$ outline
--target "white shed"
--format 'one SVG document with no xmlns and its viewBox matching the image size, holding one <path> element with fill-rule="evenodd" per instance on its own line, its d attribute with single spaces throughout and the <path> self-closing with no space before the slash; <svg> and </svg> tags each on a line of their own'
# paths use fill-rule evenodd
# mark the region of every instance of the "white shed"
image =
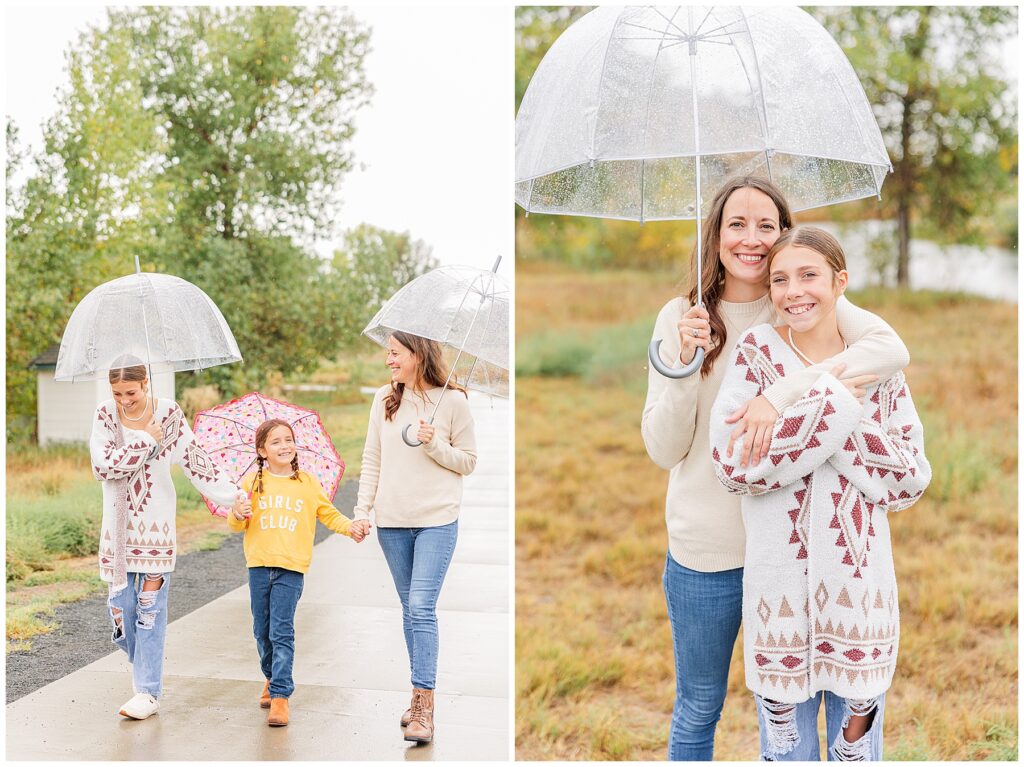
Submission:
<svg viewBox="0 0 1024 767">
<path fill-rule="evenodd" d="M 105 378 L 93 381 L 86 381 L 71 383 L 54 381 L 54 373 L 60 344 L 55 344 L 30 362 L 29 368 L 37 371 L 37 421 L 38 441 L 41 447 L 56 442 L 88 442 L 91 434 L 94 411 L 98 404 L 112 397 L 110 385 Z M 174 372 L 154 373 L 155 395 L 159 397 L 174 399 Z"/>
</svg>

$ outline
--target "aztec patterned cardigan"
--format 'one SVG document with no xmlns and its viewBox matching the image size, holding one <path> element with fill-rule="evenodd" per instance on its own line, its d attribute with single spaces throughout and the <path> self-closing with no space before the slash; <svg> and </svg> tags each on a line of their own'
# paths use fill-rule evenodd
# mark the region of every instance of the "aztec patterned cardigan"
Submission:
<svg viewBox="0 0 1024 767">
<path fill-rule="evenodd" d="M 832 374 L 823 374 L 805 395 L 782 413 L 774 429 L 770 452 L 758 465 L 740 467 L 740 450 L 725 458 L 732 427 L 724 422 L 729 414 L 790 371 L 803 369 L 803 363 L 769 324 L 750 329 L 722 364 L 730 364 L 711 414 L 710 437 L 713 461 L 718 478 L 730 493 L 742 494 L 742 512 L 747 535 L 743 583 L 744 659 L 747 686 L 760 696 L 783 703 L 800 703 L 823 689 L 856 701 L 874 698 L 889 688 L 895 668 L 899 635 L 899 609 L 887 514 L 911 506 L 929 484 L 931 469 L 924 455 L 923 431 L 902 372 L 870 390 L 863 406 Z"/>
<path fill-rule="evenodd" d="M 123 568 L 130 572 L 164 573 L 173 571 L 176 559 L 176 495 L 170 472 L 171 464 L 179 464 L 187 477 L 199 492 L 221 505 L 232 506 L 238 489 L 216 467 L 206 452 L 199 447 L 180 407 L 172 400 L 158 399 L 155 413 L 165 435 L 159 444 L 146 432 L 122 427 L 113 399 L 101 403 L 96 410 L 90 442 L 90 452 L 94 477 L 103 484 L 103 514 L 99 551 L 100 576 L 115 592 L 125 585 Z"/>
</svg>

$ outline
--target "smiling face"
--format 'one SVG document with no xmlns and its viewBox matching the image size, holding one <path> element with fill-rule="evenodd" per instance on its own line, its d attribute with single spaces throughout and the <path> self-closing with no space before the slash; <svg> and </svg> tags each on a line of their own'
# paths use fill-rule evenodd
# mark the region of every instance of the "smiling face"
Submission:
<svg viewBox="0 0 1024 767">
<path fill-rule="evenodd" d="M 148 381 L 144 379 L 140 381 L 123 381 L 111 384 L 114 399 L 116 404 L 131 416 L 141 413 L 145 409 L 147 396 L 146 390 Z"/>
<path fill-rule="evenodd" d="M 766 273 L 766 255 L 781 233 L 778 208 L 769 196 L 758 189 L 744 187 L 733 192 L 725 202 L 720 231 L 719 258 L 726 272 L 724 297 L 731 295 L 743 294 L 743 299 L 751 300 L 758 295 L 749 296 L 745 294 L 759 291 L 762 296 Z"/>
<path fill-rule="evenodd" d="M 391 370 L 392 380 L 395 384 L 403 384 L 407 386 L 412 386 L 416 383 L 419 373 L 419 361 L 417 355 L 391 336 L 388 340 L 388 349 L 386 363 Z"/>
<path fill-rule="evenodd" d="M 788 326 L 798 333 L 805 333 L 813 329 L 824 319 L 833 316 L 836 302 L 845 289 L 848 279 L 846 270 L 835 272 L 822 254 L 810 248 L 789 245 L 782 248 L 774 257 L 771 264 L 769 278 L 771 298 L 778 314 Z"/>
<path fill-rule="evenodd" d="M 291 428 L 282 424 L 273 427 L 268 433 L 262 446 L 256 448 L 260 456 L 267 460 L 271 471 L 279 474 L 290 473 L 292 460 L 296 455 L 296 448 L 294 436 Z"/>
</svg>

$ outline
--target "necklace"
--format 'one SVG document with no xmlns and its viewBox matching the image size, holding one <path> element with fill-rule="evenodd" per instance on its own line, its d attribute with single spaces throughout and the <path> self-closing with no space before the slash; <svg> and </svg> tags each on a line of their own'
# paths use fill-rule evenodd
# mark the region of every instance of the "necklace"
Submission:
<svg viewBox="0 0 1024 767">
<path fill-rule="evenodd" d="M 793 338 L 791 326 L 788 330 L 788 339 L 791 346 L 798 356 L 804 360 L 807 364 L 812 366 L 818 363 L 816 363 L 805 355 L 798 347 Z M 848 345 L 844 340 L 844 352 L 848 349 Z"/>
</svg>

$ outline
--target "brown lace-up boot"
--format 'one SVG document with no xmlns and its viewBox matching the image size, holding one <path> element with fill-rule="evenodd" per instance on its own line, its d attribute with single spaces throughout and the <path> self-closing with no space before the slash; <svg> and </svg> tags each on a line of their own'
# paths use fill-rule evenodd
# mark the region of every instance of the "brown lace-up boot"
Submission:
<svg viewBox="0 0 1024 767">
<path fill-rule="evenodd" d="M 259 706 L 265 709 L 271 707 L 271 698 L 269 688 L 270 680 L 267 680 L 259 700 Z"/>
<path fill-rule="evenodd" d="M 410 706 L 402 715 L 400 719 L 400 727 L 407 727 L 413 717 L 413 706 L 415 699 L 415 694 L 413 693 L 410 704 Z"/>
<path fill-rule="evenodd" d="M 412 717 L 406 729 L 404 740 L 419 743 L 427 743 L 431 742 L 434 732 L 433 716 L 434 712 L 434 691 L 414 688 L 413 693 L 413 701 L 411 711 Z"/>
</svg>

